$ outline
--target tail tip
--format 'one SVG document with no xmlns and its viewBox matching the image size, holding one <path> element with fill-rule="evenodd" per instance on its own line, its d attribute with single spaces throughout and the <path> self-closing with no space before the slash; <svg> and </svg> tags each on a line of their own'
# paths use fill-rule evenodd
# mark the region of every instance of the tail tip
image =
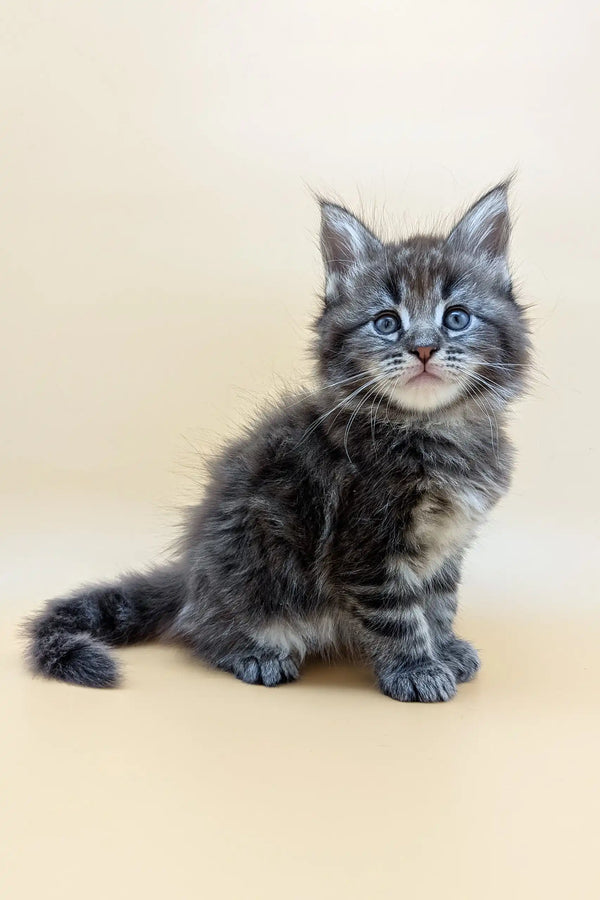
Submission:
<svg viewBox="0 0 600 900">
<path fill-rule="evenodd" d="M 30 666 L 36 673 L 79 686 L 102 688 L 112 688 L 118 686 L 120 679 L 118 666 L 103 644 L 86 634 L 64 635 L 62 640 L 54 641 L 52 646 L 41 647 L 34 639 L 29 648 L 29 658 Z"/>
</svg>

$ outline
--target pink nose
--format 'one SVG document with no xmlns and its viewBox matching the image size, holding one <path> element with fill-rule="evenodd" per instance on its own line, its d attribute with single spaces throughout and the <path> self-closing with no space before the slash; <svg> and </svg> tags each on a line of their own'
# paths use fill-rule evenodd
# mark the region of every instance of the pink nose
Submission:
<svg viewBox="0 0 600 900">
<path fill-rule="evenodd" d="M 432 354 L 437 348 L 431 344 L 427 346 L 420 346 L 416 347 L 414 351 L 419 357 L 423 363 L 427 362 Z"/>
</svg>

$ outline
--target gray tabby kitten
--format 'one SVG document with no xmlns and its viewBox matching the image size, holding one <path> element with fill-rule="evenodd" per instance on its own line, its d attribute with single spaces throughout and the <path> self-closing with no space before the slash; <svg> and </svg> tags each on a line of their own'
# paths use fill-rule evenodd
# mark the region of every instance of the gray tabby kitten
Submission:
<svg viewBox="0 0 600 900">
<path fill-rule="evenodd" d="M 397 243 L 384 243 L 343 207 L 323 201 L 321 243 L 326 275 L 325 298 L 315 325 L 319 388 L 283 402 L 215 460 L 205 498 L 191 511 L 178 559 L 147 574 L 136 574 L 53 601 L 28 623 L 28 659 L 35 672 L 84 686 L 116 686 L 120 674 L 108 648 L 161 637 L 186 644 L 198 658 L 249 683 L 273 686 L 296 679 L 307 653 L 328 654 L 334 648 L 351 649 L 371 664 L 382 692 L 397 700 L 433 702 L 451 699 L 459 682 L 470 680 L 480 667 L 476 650 L 452 631 L 462 559 L 482 520 L 508 487 L 512 453 L 504 430 L 506 407 L 522 390 L 530 351 L 525 315 L 513 296 L 506 254 L 509 230 L 506 184 L 501 184 L 475 203 L 447 236 L 415 236 Z"/>
</svg>

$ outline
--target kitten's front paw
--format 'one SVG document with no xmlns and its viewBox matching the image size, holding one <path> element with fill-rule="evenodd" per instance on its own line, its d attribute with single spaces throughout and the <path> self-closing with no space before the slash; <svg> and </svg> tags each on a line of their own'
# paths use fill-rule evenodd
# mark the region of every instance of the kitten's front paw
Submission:
<svg viewBox="0 0 600 900">
<path fill-rule="evenodd" d="M 456 694 L 456 679 L 449 667 L 443 663 L 433 660 L 427 660 L 408 666 L 404 666 L 379 672 L 379 684 L 382 692 L 393 699 L 406 702 L 442 702 L 450 699 Z"/>
<path fill-rule="evenodd" d="M 452 640 L 441 648 L 440 655 L 443 660 L 455 675 L 457 682 L 461 683 L 466 682 L 474 678 L 480 667 L 480 661 L 479 656 L 475 648 L 467 641 L 457 638 L 452 638 Z"/>
<path fill-rule="evenodd" d="M 279 657 L 266 655 L 240 657 L 233 662 L 231 670 L 235 676 L 246 683 L 263 685 L 270 687 L 296 680 L 299 676 L 298 666 L 291 657 Z"/>
</svg>

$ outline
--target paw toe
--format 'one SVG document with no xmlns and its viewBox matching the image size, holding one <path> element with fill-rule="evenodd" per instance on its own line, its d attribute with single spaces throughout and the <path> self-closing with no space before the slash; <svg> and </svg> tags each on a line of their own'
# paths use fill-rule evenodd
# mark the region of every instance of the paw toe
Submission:
<svg viewBox="0 0 600 900">
<path fill-rule="evenodd" d="M 247 683 L 254 684 L 259 682 L 260 672 L 258 661 L 255 657 L 245 657 L 238 660 L 233 663 L 233 672 L 237 678 Z"/>
<path fill-rule="evenodd" d="M 264 657 L 248 656 L 235 661 L 233 668 L 233 673 L 244 682 L 252 684 L 259 684 L 270 687 L 295 680 L 299 674 L 298 667 L 290 657 L 279 658 L 274 656 L 270 657 Z"/>
<path fill-rule="evenodd" d="M 479 656 L 476 650 L 469 642 L 456 638 L 444 648 L 443 655 L 444 661 L 453 672 L 458 682 L 461 683 L 471 680 L 477 673 L 480 667 L 480 661 Z"/>
<path fill-rule="evenodd" d="M 406 702 L 443 702 L 452 698 L 456 692 L 456 680 L 451 670 L 443 663 L 433 662 L 423 663 L 410 667 L 404 667 L 380 676 L 380 687 L 383 692 L 394 699 Z"/>
</svg>

